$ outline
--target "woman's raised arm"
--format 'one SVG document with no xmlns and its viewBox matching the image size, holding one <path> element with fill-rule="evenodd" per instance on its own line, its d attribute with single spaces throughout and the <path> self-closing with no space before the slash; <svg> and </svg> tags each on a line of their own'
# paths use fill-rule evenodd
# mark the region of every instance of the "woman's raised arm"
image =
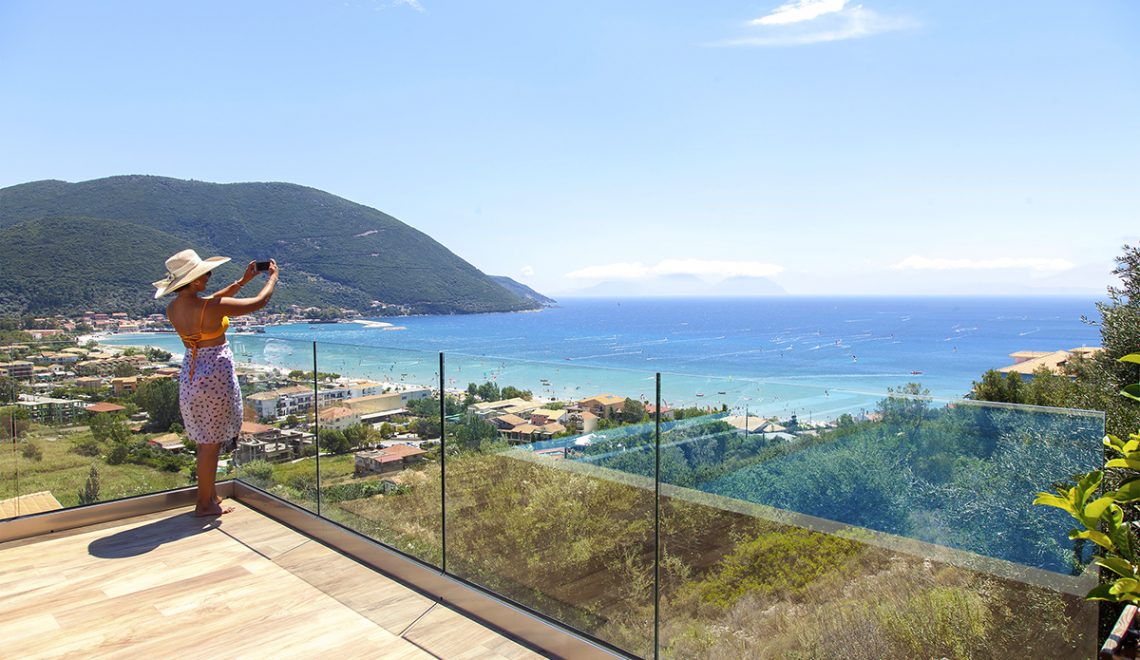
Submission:
<svg viewBox="0 0 1140 660">
<path fill-rule="evenodd" d="M 214 293 L 210 297 L 219 299 L 236 294 L 244 285 L 256 277 L 257 273 L 256 266 L 256 262 L 251 261 L 247 267 L 242 277 L 237 281 Z"/>
<path fill-rule="evenodd" d="M 238 316 L 252 313 L 264 307 L 269 301 L 274 291 L 278 278 L 278 268 L 275 260 L 271 260 L 268 272 L 268 279 L 258 294 L 251 298 L 242 298 L 222 297 L 218 304 L 218 310 L 222 315 L 233 316 Z M 219 292 L 219 294 L 235 286 L 240 287 L 239 282 Z M 247 267 L 247 273 L 251 272 Z M 251 267 L 255 266 L 251 262 Z"/>
</svg>

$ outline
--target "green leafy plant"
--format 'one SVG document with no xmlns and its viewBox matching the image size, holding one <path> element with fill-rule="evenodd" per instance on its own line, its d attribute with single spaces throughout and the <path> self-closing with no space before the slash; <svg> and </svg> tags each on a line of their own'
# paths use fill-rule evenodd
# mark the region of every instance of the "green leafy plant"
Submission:
<svg viewBox="0 0 1140 660">
<path fill-rule="evenodd" d="M 1127 385 L 1121 392 L 1122 397 L 1123 396 L 1140 402 L 1140 383 Z M 1140 353 L 1133 353 L 1125 356 L 1119 359 L 1120 362 L 1140 364 Z"/>
<path fill-rule="evenodd" d="M 1129 435 L 1127 441 L 1109 433 L 1104 439 L 1104 446 L 1118 456 L 1105 462 L 1105 469 L 1120 470 L 1116 489 L 1096 496 L 1104 482 L 1105 470 L 1095 470 L 1079 477 L 1075 486 L 1070 487 L 1058 486 L 1056 495 L 1045 492 L 1039 493 L 1033 504 L 1058 507 L 1070 514 L 1084 529 L 1076 528 L 1069 532 L 1069 539 L 1086 539 L 1100 547 L 1101 553 L 1093 562 L 1116 575 L 1113 579 L 1092 589 L 1087 595 L 1088 599 L 1140 604 L 1140 545 L 1130 522 L 1125 522 L 1125 507 L 1140 501 L 1140 433 Z M 1123 396 L 1140 401 L 1140 383 L 1127 386 L 1119 393 Z M 1140 364 L 1140 352 L 1123 356 L 1119 361 Z"/>
</svg>

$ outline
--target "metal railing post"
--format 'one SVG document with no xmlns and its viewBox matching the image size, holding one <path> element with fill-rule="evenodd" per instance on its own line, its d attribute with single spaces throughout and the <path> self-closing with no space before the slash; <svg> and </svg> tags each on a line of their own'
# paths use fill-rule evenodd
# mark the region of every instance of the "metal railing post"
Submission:
<svg viewBox="0 0 1140 660">
<path fill-rule="evenodd" d="M 447 523 L 446 510 L 446 431 L 445 427 L 446 421 L 446 412 L 444 362 L 444 352 L 439 353 L 439 382 L 440 404 L 440 453 L 441 475 L 441 569 L 446 575 L 447 571 L 447 534 L 446 527 Z"/>
<path fill-rule="evenodd" d="M 314 441 L 316 449 L 316 510 L 317 516 L 321 516 L 321 474 L 320 470 L 321 460 L 321 449 L 319 435 L 319 398 L 318 375 L 317 346 L 317 342 L 313 340 L 313 397 Z"/>
<path fill-rule="evenodd" d="M 654 635 L 653 644 L 653 658 L 659 658 L 660 607 L 660 571 L 661 549 L 660 521 L 661 437 L 661 375 L 658 371 L 656 375 L 655 416 L 655 469 L 654 480 L 655 484 L 654 493 L 654 544 L 653 631 Z"/>
</svg>

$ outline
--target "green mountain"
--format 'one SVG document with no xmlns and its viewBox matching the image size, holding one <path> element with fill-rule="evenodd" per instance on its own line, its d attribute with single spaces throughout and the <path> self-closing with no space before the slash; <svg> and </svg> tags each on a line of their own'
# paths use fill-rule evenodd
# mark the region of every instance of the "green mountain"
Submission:
<svg viewBox="0 0 1140 660">
<path fill-rule="evenodd" d="M 505 288 L 524 298 L 531 300 L 545 306 L 553 305 L 558 302 L 551 298 L 544 296 L 533 289 L 507 276 L 490 276 L 490 278 Z"/>
<path fill-rule="evenodd" d="M 315 189 L 288 183 L 217 184 L 151 176 L 120 176 L 83 182 L 39 181 L 0 189 L 0 314 L 72 313 L 92 309 L 145 313 L 161 311 L 165 303 L 153 300 L 152 282 L 164 276 L 164 259 L 180 249 L 193 248 L 204 257 L 219 254 L 232 257 L 234 261 L 218 269 L 213 282 L 220 285 L 238 278 L 248 261 L 271 256 L 281 265 L 281 278 L 272 306 L 279 310 L 289 305 L 342 307 L 369 313 L 467 313 L 535 309 L 539 304 L 508 290 L 427 235 L 382 212 Z M 256 292 L 256 280 L 245 293 Z"/>
</svg>

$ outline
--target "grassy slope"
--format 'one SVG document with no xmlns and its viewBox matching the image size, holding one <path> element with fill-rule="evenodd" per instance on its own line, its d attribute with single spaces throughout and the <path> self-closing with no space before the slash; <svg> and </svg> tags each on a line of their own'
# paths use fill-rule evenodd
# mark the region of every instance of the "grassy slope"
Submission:
<svg viewBox="0 0 1140 660">
<path fill-rule="evenodd" d="M 848 539 L 766 521 L 686 501 L 662 499 L 662 574 L 661 631 L 664 657 L 695 658 L 750 657 L 1001 657 L 1018 652 L 1033 657 L 1077 657 L 1094 642 L 1084 634 L 1095 624 L 1095 607 L 1072 597 L 860 543 L 855 536 Z M 637 653 L 650 654 L 652 607 L 652 491 L 501 456 L 465 455 L 448 459 L 448 566 L 451 571 Z M 405 494 L 362 498 L 324 507 L 324 514 L 425 560 L 439 562 L 439 464 L 427 464 L 423 469 L 393 477 L 415 486 Z M 352 481 L 346 459 L 322 459 L 322 478 L 340 483 Z M 285 485 L 300 475 L 312 476 L 315 465 L 307 461 L 289 466 L 274 466 L 275 482 Z"/>
<path fill-rule="evenodd" d="M 110 465 L 100 458 L 79 455 L 72 452 L 73 440 L 91 436 L 83 427 L 75 427 L 69 430 L 33 429 L 28 436 L 40 448 L 44 457 L 40 460 L 25 459 L 20 450 L 24 442 L 14 445 L 6 442 L 0 452 L 0 499 L 47 490 L 65 507 L 77 506 L 78 492 L 83 488 L 92 465 L 96 467 L 101 481 L 100 500 L 104 501 L 165 490 L 190 485 L 185 474 L 159 471 L 151 467 L 131 464 Z"/>
</svg>

